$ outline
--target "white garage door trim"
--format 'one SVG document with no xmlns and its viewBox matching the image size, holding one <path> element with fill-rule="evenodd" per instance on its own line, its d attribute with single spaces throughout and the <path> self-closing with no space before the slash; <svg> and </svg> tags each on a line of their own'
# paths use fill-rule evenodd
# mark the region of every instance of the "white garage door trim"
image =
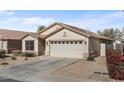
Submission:
<svg viewBox="0 0 124 93">
<path fill-rule="evenodd" d="M 83 41 L 50 41 L 50 48 L 49 46 L 50 52 L 50 56 L 58 57 L 62 57 L 75 58 L 83 58 Z"/>
</svg>

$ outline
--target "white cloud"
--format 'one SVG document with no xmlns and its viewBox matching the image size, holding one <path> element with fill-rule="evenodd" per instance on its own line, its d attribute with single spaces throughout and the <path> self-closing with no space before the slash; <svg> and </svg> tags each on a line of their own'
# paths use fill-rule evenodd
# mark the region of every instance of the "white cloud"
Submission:
<svg viewBox="0 0 124 93">
<path fill-rule="evenodd" d="M 13 17 L 9 18 L 5 20 L 2 20 L 1 19 L 0 24 L 9 24 L 21 21 L 21 18 L 16 17 Z"/>
<path fill-rule="evenodd" d="M 27 17 L 29 18 L 25 17 L 27 18 L 14 17 L 10 17 L 10 18 L 3 20 L 0 21 L 0 24 L 5 24 L 18 23 L 24 25 L 28 25 L 28 26 L 32 25 L 30 26 L 35 25 L 45 25 L 46 26 L 54 22 L 55 22 L 55 20 L 51 18 L 47 18 L 35 17 Z"/>
<path fill-rule="evenodd" d="M 35 17 L 31 17 L 29 18 L 25 18 L 22 20 L 22 24 L 27 25 L 47 25 L 53 23 L 55 20 L 51 18 L 47 18 Z"/>
<path fill-rule="evenodd" d="M 107 28 L 114 27 L 114 28 L 117 27 L 115 28 L 119 27 L 117 23 L 115 24 L 114 22 L 121 19 L 124 19 L 124 13 L 122 11 L 118 11 L 120 12 L 111 13 L 104 15 L 101 16 L 101 15 L 96 18 L 91 18 L 93 17 L 85 19 L 83 18 L 75 20 L 74 20 L 71 22 L 65 22 L 71 24 L 72 25 L 80 27 L 86 29 L 91 29 L 91 31 L 93 27 L 94 28 L 98 30 L 101 29 L 105 28 L 109 27 Z"/>
<path fill-rule="evenodd" d="M 118 11 L 120 12 L 117 12 L 106 15 L 106 17 L 111 18 L 117 18 L 115 19 L 120 18 L 124 18 L 124 13 L 122 11 Z"/>
<path fill-rule="evenodd" d="M 0 10 L 0 14 L 1 16 L 6 15 L 12 15 L 16 13 L 14 11 L 6 10 Z"/>
</svg>

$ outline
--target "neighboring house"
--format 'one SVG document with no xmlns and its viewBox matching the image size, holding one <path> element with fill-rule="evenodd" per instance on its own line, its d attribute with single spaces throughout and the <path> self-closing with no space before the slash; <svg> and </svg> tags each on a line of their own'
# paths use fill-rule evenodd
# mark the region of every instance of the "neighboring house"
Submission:
<svg viewBox="0 0 124 93">
<path fill-rule="evenodd" d="M 27 32 L 20 31 L 10 30 L 4 29 L 0 29 L 0 49 L 2 49 L 6 50 L 6 53 L 12 53 L 13 50 L 21 50 L 23 52 L 35 52 L 38 56 L 40 53 L 40 49 L 39 47 L 40 45 L 39 40 L 40 42 L 39 37 L 39 35 L 35 33 Z"/>
<path fill-rule="evenodd" d="M 112 42 L 113 42 L 113 40 L 104 36 L 99 35 L 95 33 L 82 29 L 76 27 L 61 23 L 55 23 L 50 26 L 46 28 L 40 32 L 39 33 L 40 37 L 44 40 L 45 44 L 45 51 L 44 49 L 45 55 L 57 57 L 63 57 L 78 58 L 82 58 L 89 57 L 90 53 L 90 52 L 94 51 L 98 54 L 95 56 L 100 55 L 100 44 L 103 43 L 107 43 L 105 44 Z"/>
</svg>

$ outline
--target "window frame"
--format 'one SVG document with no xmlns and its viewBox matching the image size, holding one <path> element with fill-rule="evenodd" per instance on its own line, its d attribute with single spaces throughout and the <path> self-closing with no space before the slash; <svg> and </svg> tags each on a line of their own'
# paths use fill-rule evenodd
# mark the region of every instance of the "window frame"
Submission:
<svg viewBox="0 0 124 93">
<path fill-rule="evenodd" d="M 72 41 L 70 41 L 70 44 L 74 44 L 74 42 Z"/>
<path fill-rule="evenodd" d="M 27 51 L 34 51 L 34 47 L 35 47 L 34 40 L 25 40 L 25 50 L 27 50 Z M 33 44 L 31 45 L 31 43 Z M 28 43 L 28 46 L 27 43 Z M 32 43 L 33 42 L 33 43 Z"/>
<path fill-rule="evenodd" d="M 80 41 L 79 40 L 79 44 L 82 44 L 84 42 Z"/>
</svg>

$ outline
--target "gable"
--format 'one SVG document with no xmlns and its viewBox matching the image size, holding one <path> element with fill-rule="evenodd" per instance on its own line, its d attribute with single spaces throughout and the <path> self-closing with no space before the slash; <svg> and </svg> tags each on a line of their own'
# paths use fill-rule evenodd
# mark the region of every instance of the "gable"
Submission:
<svg viewBox="0 0 124 93">
<path fill-rule="evenodd" d="M 37 40 L 37 39 L 30 35 L 28 35 L 21 40 Z"/>
<path fill-rule="evenodd" d="M 43 32 L 39 35 L 47 35 L 60 28 L 61 28 L 61 26 L 57 24 L 54 25 L 47 29 Z"/>
<path fill-rule="evenodd" d="M 63 29 L 54 34 L 48 37 L 47 40 L 83 40 L 85 37 L 86 39 L 86 37 L 71 31 L 67 29 Z"/>
</svg>

